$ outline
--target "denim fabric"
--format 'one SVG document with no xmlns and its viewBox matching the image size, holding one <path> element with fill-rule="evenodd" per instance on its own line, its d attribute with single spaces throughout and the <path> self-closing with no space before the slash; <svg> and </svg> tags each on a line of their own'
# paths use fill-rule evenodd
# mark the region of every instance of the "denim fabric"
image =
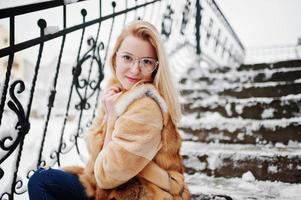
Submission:
<svg viewBox="0 0 301 200">
<path fill-rule="evenodd" d="M 49 169 L 39 168 L 30 178 L 28 184 L 28 192 L 30 200 L 71 200 L 69 199 L 76 200 L 90 200 L 86 195 L 84 189 L 79 180 L 77 176 L 60 170 L 54 169 Z"/>
</svg>

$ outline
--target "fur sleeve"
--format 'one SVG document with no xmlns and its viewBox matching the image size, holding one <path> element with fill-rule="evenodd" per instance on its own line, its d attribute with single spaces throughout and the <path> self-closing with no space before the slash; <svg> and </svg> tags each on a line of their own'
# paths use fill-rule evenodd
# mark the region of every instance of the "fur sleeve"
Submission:
<svg viewBox="0 0 301 200">
<path fill-rule="evenodd" d="M 103 131 L 105 125 L 103 122 L 105 112 L 102 106 L 102 105 L 98 108 L 98 112 L 97 115 L 92 124 L 92 125 L 88 131 L 85 135 L 85 139 L 88 151 L 90 155 L 90 156 L 95 158 L 101 149 L 104 141 L 103 142 L 104 138 Z"/>
<path fill-rule="evenodd" d="M 126 182 L 138 174 L 154 157 L 161 147 L 161 133 L 163 126 L 163 120 L 160 108 L 154 100 L 148 97 L 144 97 L 137 100 L 129 106 L 127 110 L 117 119 L 113 133 L 111 142 L 99 153 L 95 162 L 94 170 L 96 181 L 99 187 L 105 189 L 113 188 Z"/>
</svg>

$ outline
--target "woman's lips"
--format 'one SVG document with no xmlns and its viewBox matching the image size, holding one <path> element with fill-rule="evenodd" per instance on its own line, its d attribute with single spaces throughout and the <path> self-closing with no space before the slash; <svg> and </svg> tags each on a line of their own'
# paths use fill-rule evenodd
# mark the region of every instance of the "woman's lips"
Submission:
<svg viewBox="0 0 301 200">
<path fill-rule="evenodd" d="M 130 82 L 134 83 L 138 81 L 139 79 L 132 78 L 130 77 L 126 77 Z"/>
</svg>

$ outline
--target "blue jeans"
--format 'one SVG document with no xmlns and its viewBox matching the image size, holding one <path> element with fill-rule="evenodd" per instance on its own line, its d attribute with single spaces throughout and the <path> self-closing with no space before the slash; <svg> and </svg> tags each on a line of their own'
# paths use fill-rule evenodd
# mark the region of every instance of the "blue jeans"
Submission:
<svg viewBox="0 0 301 200">
<path fill-rule="evenodd" d="M 39 168 L 30 178 L 28 184 L 28 192 L 30 200 L 70 200 L 68 199 L 77 200 L 89 200 L 85 193 L 84 187 L 81 184 L 77 176 L 60 170 L 54 169 L 47 169 Z"/>
</svg>

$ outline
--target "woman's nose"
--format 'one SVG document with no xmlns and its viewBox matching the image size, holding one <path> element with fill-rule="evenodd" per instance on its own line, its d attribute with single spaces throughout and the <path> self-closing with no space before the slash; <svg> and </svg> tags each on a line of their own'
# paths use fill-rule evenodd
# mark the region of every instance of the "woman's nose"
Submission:
<svg viewBox="0 0 301 200">
<path fill-rule="evenodd" d="M 132 65 L 130 68 L 130 72 L 132 72 L 134 74 L 138 74 L 140 71 L 139 60 L 136 60 Z"/>
</svg>

